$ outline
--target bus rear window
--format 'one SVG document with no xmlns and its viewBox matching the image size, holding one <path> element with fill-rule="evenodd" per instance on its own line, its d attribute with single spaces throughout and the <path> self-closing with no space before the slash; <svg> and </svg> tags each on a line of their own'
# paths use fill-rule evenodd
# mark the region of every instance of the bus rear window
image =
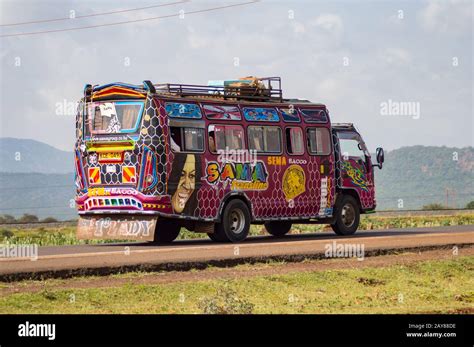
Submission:
<svg viewBox="0 0 474 347">
<path fill-rule="evenodd" d="M 88 105 L 87 112 L 87 120 L 92 133 L 123 133 L 136 132 L 138 127 L 139 120 L 143 110 L 144 103 L 140 101 L 117 101 L 115 102 L 93 102 Z"/>
</svg>

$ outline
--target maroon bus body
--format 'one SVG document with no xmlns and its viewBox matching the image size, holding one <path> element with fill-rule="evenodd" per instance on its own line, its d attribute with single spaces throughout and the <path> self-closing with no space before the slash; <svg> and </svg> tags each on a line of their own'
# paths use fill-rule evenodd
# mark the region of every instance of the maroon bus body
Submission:
<svg viewBox="0 0 474 347">
<path fill-rule="evenodd" d="M 357 203 L 358 213 L 372 212 L 376 207 L 373 167 L 370 156 L 360 136 L 351 124 L 332 125 L 325 105 L 295 100 L 272 101 L 222 100 L 218 98 L 183 97 L 118 85 L 95 88 L 83 99 L 77 119 L 76 167 L 77 205 L 80 217 L 95 216 L 132 216 L 136 219 L 144 216 L 173 221 L 192 230 L 212 233 L 212 225 L 222 222 L 224 209 L 230 200 L 239 199 L 248 207 L 252 224 L 276 221 L 335 223 L 335 208 L 341 195 L 351 196 Z M 259 126 L 280 128 L 280 153 L 258 153 L 252 165 L 245 159 L 222 161 L 217 153 L 210 151 L 209 128 L 218 130 L 221 125 L 243 127 L 244 149 L 249 150 L 249 127 Z M 121 102 L 117 100 L 142 101 L 143 107 L 134 133 L 94 134 L 91 130 L 87 107 L 90 102 Z M 203 151 L 173 150 L 170 135 L 172 129 L 193 129 L 202 135 Z M 309 154 L 309 132 L 329 133 L 328 153 Z M 340 149 L 339 138 L 357 141 L 366 155 L 365 160 L 348 155 Z M 246 120 L 243 108 L 248 108 L 258 115 L 258 109 L 275 109 L 279 121 L 261 120 Z M 203 105 L 217 106 L 218 110 L 227 109 L 234 116 L 240 115 L 240 120 L 209 119 Z M 287 136 L 293 131 L 302 136 L 303 152 L 296 154 L 289 153 Z M 170 117 L 176 105 L 201 114 L 202 118 Z M 301 111 L 321 111 L 327 119 L 321 122 L 308 122 Z M 300 118 L 298 122 L 284 121 L 282 111 L 289 109 Z M 100 157 L 109 150 L 121 158 L 111 163 Z M 192 176 L 182 178 L 189 164 L 193 166 Z M 190 183 L 186 191 L 177 186 L 185 185 Z"/>
</svg>

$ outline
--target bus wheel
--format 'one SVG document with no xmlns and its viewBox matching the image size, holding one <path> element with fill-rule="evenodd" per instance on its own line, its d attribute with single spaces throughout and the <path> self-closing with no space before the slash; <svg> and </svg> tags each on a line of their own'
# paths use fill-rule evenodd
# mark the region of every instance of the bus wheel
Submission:
<svg viewBox="0 0 474 347">
<path fill-rule="evenodd" d="M 160 244 L 169 243 L 175 240 L 178 236 L 180 232 L 181 226 L 174 221 L 170 220 L 158 220 L 156 224 L 154 238 L 153 242 Z"/>
<path fill-rule="evenodd" d="M 336 210 L 335 223 L 330 225 L 334 232 L 338 235 L 351 235 L 355 233 L 359 225 L 360 219 L 360 213 L 358 205 L 356 201 L 352 196 L 348 195 L 343 195 L 340 201 L 336 202 L 335 212 Z"/>
<path fill-rule="evenodd" d="M 213 232 L 215 233 L 207 233 L 208 236 L 212 241 L 217 242 L 222 242 L 226 240 L 221 238 L 220 238 L 218 234 L 216 233 L 218 232 Z"/>
<path fill-rule="evenodd" d="M 248 235 L 250 227 L 250 213 L 246 204 L 242 201 L 238 199 L 234 199 L 227 204 L 224 210 L 221 223 L 216 224 L 214 237 L 218 240 L 224 241 L 237 242 L 243 241 Z"/>
<path fill-rule="evenodd" d="M 286 234 L 290 231 L 292 224 L 291 222 L 287 221 L 271 221 L 273 222 L 268 222 L 264 224 L 265 228 L 267 232 L 274 236 L 278 236 L 276 237 L 282 236 Z"/>
</svg>

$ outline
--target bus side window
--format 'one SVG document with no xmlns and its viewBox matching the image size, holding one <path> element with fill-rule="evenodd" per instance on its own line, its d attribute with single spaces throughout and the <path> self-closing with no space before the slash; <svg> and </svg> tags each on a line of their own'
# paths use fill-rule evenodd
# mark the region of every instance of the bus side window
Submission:
<svg viewBox="0 0 474 347">
<path fill-rule="evenodd" d="M 185 127 L 171 127 L 170 129 L 171 147 L 174 152 L 202 152 L 204 149 L 204 138 L 203 129 L 199 128 Z"/>
<path fill-rule="evenodd" d="M 171 127 L 170 129 L 171 137 L 171 147 L 174 152 L 181 152 L 181 128 L 177 127 Z"/>
<path fill-rule="evenodd" d="M 244 136 L 243 127 L 235 125 L 230 126 L 226 125 L 209 125 L 208 130 L 208 136 L 209 152 L 216 153 L 220 150 L 226 150 L 227 148 L 231 150 L 237 150 L 244 149 Z"/>
<path fill-rule="evenodd" d="M 256 150 L 257 152 L 268 153 L 281 153 L 281 130 L 279 127 L 271 126 L 249 126 L 248 131 L 249 149 Z"/>
<path fill-rule="evenodd" d="M 286 138 L 287 152 L 290 154 L 296 155 L 300 155 L 304 154 L 303 135 L 302 129 L 298 127 L 289 127 L 285 129 L 286 134 Z"/>
<path fill-rule="evenodd" d="M 323 127 L 319 128 L 313 128 L 307 128 L 308 149 L 309 153 L 315 155 L 326 155 L 330 154 L 331 145 L 330 144 L 330 134 L 328 129 Z"/>
</svg>

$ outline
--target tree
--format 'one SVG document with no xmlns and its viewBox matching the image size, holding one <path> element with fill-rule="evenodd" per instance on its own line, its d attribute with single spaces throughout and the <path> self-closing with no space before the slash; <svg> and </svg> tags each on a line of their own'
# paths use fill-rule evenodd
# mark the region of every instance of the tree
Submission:
<svg viewBox="0 0 474 347">
<path fill-rule="evenodd" d="M 57 219 L 56 219 L 52 217 L 48 217 L 44 219 L 43 218 L 42 222 L 47 223 L 57 222 Z"/>
<path fill-rule="evenodd" d="M 17 223 L 15 222 L 17 222 L 14 216 L 6 214 L 7 215 L 3 215 L 2 218 L 3 219 L 5 224 Z"/>
<path fill-rule="evenodd" d="M 432 204 L 425 205 L 421 208 L 424 210 L 441 210 L 446 208 L 441 204 L 437 203 L 430 203 Z"/>
<path fill-rule="evenodd" d="M 466 209 L 474 209 L 474 201 L 471 201 L 466 205 Z"/>
<path fill-rule="evenodd" d="M 39 221 L 39 218 L 35 215 L 28 214 L 24 214 L 18 221 L 21 223 L 34 223 Z"/>
</svg>

